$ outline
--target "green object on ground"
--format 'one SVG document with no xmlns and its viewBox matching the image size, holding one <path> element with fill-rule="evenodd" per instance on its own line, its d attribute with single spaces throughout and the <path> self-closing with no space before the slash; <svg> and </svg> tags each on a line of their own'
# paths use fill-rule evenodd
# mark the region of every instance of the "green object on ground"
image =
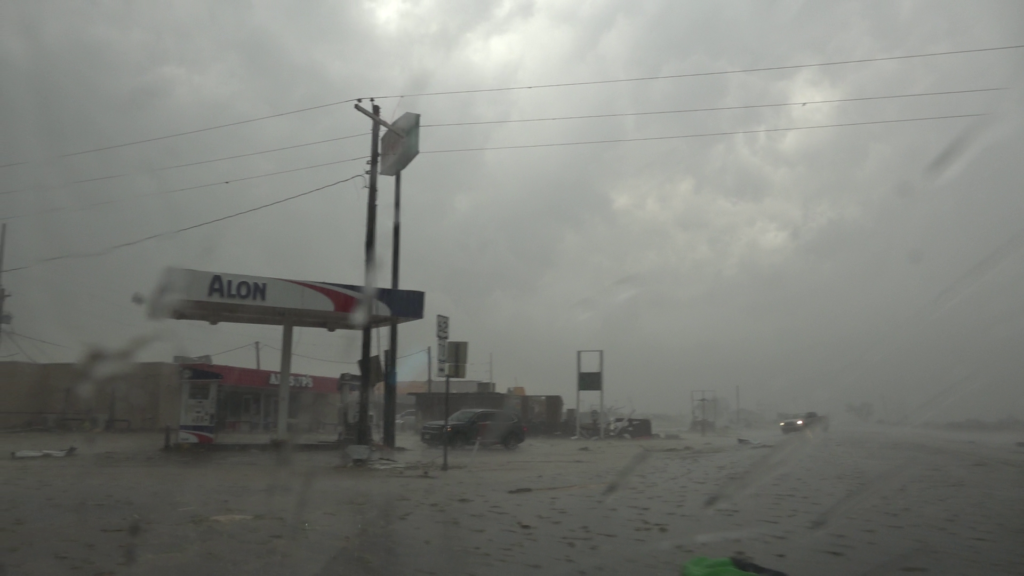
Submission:
<svg viewBox="0 0 1024 576">
<path fill-rule="evenodd" d="M 753 573 L 737 569 L 730 558 L 717 558 L 695 557 L 683 566 L 682 573 L 683 576 L 751 576 Z"/>
</svg>

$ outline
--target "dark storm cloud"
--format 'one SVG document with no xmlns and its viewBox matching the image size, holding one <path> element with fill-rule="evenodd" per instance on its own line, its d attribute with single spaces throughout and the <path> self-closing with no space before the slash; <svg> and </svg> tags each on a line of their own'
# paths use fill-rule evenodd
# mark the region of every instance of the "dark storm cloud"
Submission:
<svg viewBox="0 0 1024 576">
<path fill-rule="evenodd" d="M 423 129 L 423 150 L 663 136 L 989 112 L 993 118 L 649 142 L 423 155 L 405 173 L 403 285 L 427 291 L 428 313 L 452 315 L 453 338 L 468 339 L 477 361 L 494 351 L 499 384 L 569 395 L 576 348 L 608 349 L 610 397 L 647 409 L 681 412 L 689 389 L 742 387 L 750 398 L 779 405 L 877 398 L 882 391 L 917 406 L 972 373 L 972 410 L 1024 408 L 1011 392 L 1024 371 L 1010 344 L 1021 339 L 1016 291 L 1023 256 L 1015 241 L 1023 208 L 1019 91 L 665 116 Z M 178 170 L 144 172 L 150 169 L 361 133 L 369 126 L 347 105 L 62 160 L 57 155 L 357 97 L 699 72 L 1021 44 L 1024 12 L 1014 3 L 886 2 L 834 5 L 818 3 L 394 2 L 315 4 L 223 4 L 17 3 L 0 7 L 0 162 L 28 160 L 30 164 L 1 169 L 2 189 L 43 188 L 0 197 L 3 217 L 118 200 L 102 206 L 10 220 L 8 266 L 22 266 L 53 255 L 94 250 L 242 210 L 361 172 L 360 162 L 175 193 L 144 195 L 366 155 L 367 137 Z M 5 276 L 18 331 L 73 345 L 94 342 L 113 347 L 153 328 L 128 297 L 150 289 L 164 265 L 361 283 L 365 193 L 356 183 L 234 220 L 96 258 L 48 264 Z M 893 62 L 589 87 L 381 100 L 385 117 L 418 111 L 426 124 L 789 102 L 1016 85 L 1024 62 L 1020 50 Z M 165 344 L 149 351 L 151 359 L 229 349 L 251 340 L 276 341 L 276 332 L 253 327 L 180 324 L 161 327 Z M 300 353 L 351 360 L 358 350 L 352 337 L 301 331 Z M 388 267 L 391 180 L 382 178 L 378 252 Z M 429 319 L 402 331 L 404 352 L 431 344 Z M 299 359 L 297 369 L 318 374 L 352 368 Z M 144 174 L 53 189 L 70 181 L 131 172 Z M 47 349 L 51 358 L 74 359 L 76 351 Z M 223 361 L 251 362 L 244 351 Z"/>
</svg>

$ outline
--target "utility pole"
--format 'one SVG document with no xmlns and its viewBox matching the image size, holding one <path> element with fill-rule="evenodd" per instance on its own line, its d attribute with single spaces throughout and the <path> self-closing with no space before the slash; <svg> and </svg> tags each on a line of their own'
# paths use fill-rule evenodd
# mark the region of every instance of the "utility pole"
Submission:
<svg viewBox="0 0 1024 576">
<path fill-rule="evenodd" d="M 448 433 L 449 417 L 450 373 L 446 372 L 445 381 L 444 408 L 445 417 L 444 424 L 442 431 L 443 455 L 443 462 L 441 470 L 446 472 L 448 469 L 448 445 L 450 441 L 450 437 Z"/>
<path fill-rule="evenodd" d="M 354 105 L 356 110 L 370 118 L 373 122 L 370 164 L 366 248 L 366 280 L 364 288 L 364 302 L 368 319 L 363 329 L 362 359 L 365 366 L 369 366 L 371 330 L 373 314 L 371 295 L 375 284 L 373 275 L 375 263 L 374 255 L 378 166 L 382 175 L 396 176 L 395 201 L 394 250 L 392 277 L 393 288 L 397 289 L 398 275 L 400 188 L 400 172 L 418 153 L 419 114 L 405 113 L 396 123 L 404 128 L 399 128 L 380 118 L 380 108 L 371 97 L 372 110 L 368 111 L 359 104 Z M 397 336 L 397 319 L 392 316 L 390 332 L 392 359 L 388 364 L 384 382 L 384 397 L 382 433 L 386 447 L 394 447 L 394 419 L 396 392 Z M 368 417 L 368 403 L 372 385 L 368 369 L 361 380 L 360 419 L 357 443 L 366 446 L 371 439 Z M 384 146 L 384 164 L 380 165 L 380 146 Z M 389 130 L 383 139 L 379 138 L 381 126 Z"/>
<path fill-rule="evenodd" d="M 0 227 L 0 327 L 2 327 L 4 320 L 4 305 L 7 294 L 3 286 L 2 280 L 2 276 L 5 246 L 6 228 L 7 224 L 3 223 Z M 0 342 L 2 342 L 2 338 L 0 338 Z"/>
<path fill-rule="evenodd" d="M 736 389 L 736 427 L 738 431 L 740 427 L 740 408 L 739 391 L 739 387 L 737 384 Z"/>
<path fill-rule="evenodd" d="M 362 331 L 362 364 L 365 368 L 361 375 L 361 380 L 357 435 L 356 443 L 360 445 L 369 445 L 371 441 L 371 431 L 369 421 L 369 405 L 372 389 L 370 363 L 372 340 L 373 296 L 375 257 L 375 243 L 378 155 L 380 124 L 377 119 L 380 113 L 380 107 L 373 102 L 371 115 L 357 104 L 356 109 L 370 116 L 373 121 L 371 133 L 371 145 L 366 237 L 365 244 L 365 264 L 363 296 L 363 308 L 366 315 Z"/>
<path fill-rule="evenodd" d="M 427 393 L 432 393 L 432 375 L 433 371 L 432 364 L 432 357 L 431 348 L 429 345 L 427 349 L 428 363 L 428 377 L 427 381 L 428 387 Z"/>
<path fill-rule="evenodd" d="M 257 370 L 261 370 L 260 349 L 260 341 L 255 341 L 256 366 Z"/>
<path fill-rule="evenodd" d="M 492 385 L 494 384 L 493 371 L 493 353 L 489 353 L 489 381 Z"/>
<path fill-rule="evenodd" d="M 389 333 L 390 338 L 389 345 L 391 352 L 384 391 L 383 424 L 383 437 L 384 445 L 389 448 L 395 448 L 395 428 L 397 393 L 397 374 L 398 320 L 396 316 L 392 315 Z M 401 170 L 395 174 L 393 232 L 392 270 L 391 287 L 396 294 L 399 287 L 400 233 Z"/>
</svg>

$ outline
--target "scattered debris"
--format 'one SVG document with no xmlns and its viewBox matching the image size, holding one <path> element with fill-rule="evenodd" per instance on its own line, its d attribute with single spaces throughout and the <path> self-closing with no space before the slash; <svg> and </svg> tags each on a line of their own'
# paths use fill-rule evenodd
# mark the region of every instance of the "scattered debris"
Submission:
<svg viewBox="0 0 1024 576">
<path fill-rule="evenodd" d="M 627 478 L 635 472 L 637 468 L 647 460 L 650 456 L 650 452 L 646 451 L 640 451 L 622 468 L 613 480 L 609 482 L 601 496 L 609 496 L 615 492 L 623 485 Z"/>
<path fill-rule="evenodd" d="M 731 558 L 717 558 L 695 557 L 684 565 L 682 571 L 683 576 L 736 576 L 752 574 L 764 576 L 786 576 L 784 573 L 760 566 L 744 558 L 737 557 Z"/>
<path fill-rule="evenodd" d="M 507 493 L 511 494 L 514 494 L 531 492 L 534 490 L 531 488 L 519 488 L 511 490 Z"/>
<path fill-rule="evenodd" d="M 76 451 L 76 447 L 72 446 L 65 450 L 22 450 L 11 452 L 12 458 L 16 459 L 23 458 L 50 457 L 63 457 L 73 455 Z"/>
<path fill-rule="evenodd" d="M 578 449 L 581 451 L 588 451 L 591 449 L 587 446 L 585 446 Z M 1020 444 L 1019 442 L 1018 444 Z"/>
<path fill-rule="evenodd" d="M 231 515 L 227 515 L 213 516 L 208 519 L 213 522 L 227 523 L 245 520 L 250 520 L 254 518 L 254 516 L 246 515 L 240 515 L 235 514 Z"/>
<path fill-rule="evenodd" d="M 753 441 L 748 439 L 742 438 L 737 439 L 738 444 L 751 446 L 749 447 L 754 448 L 768 448 L 772 446 L 771 444 L 767 444 L 757 441 Z"/>
</svg>

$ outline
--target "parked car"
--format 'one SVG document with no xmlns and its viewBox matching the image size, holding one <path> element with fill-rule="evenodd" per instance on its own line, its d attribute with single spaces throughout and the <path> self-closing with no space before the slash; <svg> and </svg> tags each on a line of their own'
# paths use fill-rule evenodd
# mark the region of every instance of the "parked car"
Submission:
<svg viewBox="0 0 1024 576">
<path fill-rule="evenodd" d="M 452 446 L 462 446 L 475 444 L 479 441 L 482 446 L 502 445 L 507 449 L 514 449 L 525 440 L 526 428 L 515 414 L 503 410 L 481 409 L 465 409 L 457 412 L 450 417 L 446 429 L 444 421 L 427 422 L 421 429 L 421 440 L 428 445 L 437 446 L 445 442 Z"/>
<path fill-rule="evenodd" d="M 414 427 L 416 420 L 416 410 L 405 410 L 396 417 L 396 429 L 399 431 L 404 431 L 413 427 Z"/>
<path fill-rule="evenodd" d="M 827 432 L 829 426 L 828 417 L 819 415 L 815 412 L 807 412 L 806 414 L 785 419 L 780 424 L 780 429 L 783 434 L 810 429 L 819 429 Z"/>
</svg>

